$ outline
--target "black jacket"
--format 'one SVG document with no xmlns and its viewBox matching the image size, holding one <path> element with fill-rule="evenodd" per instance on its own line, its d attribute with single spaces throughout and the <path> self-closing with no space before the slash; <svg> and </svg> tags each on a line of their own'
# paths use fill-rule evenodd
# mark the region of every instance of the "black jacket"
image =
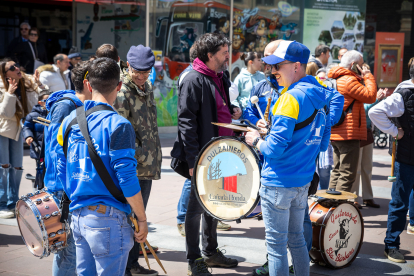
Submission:
<svg viewBox="0 0 414 276">
<path fill-rule="evenodd" d="M 37 120 L 37 116 L 38 117 L 46 118 L 47 114 L 47 109 L 42 109 L 40 105 L 35 105 L 30 113 L 26 117 L 24 125 L 22 129 L 23 133 L 24 141 L 29 137 L 32 137 L 34 141 L 39 145 L 39 150 L 41 146 L 43 141 L 43 135 L 44 125 L 34 122 L 33 119 Z M 38 159 L 40 155 L 40 151 L 36 153 L 34 142 L 30 146 L 30 157 L 34 159 Z"/>
<path fill-rule="evenodd" d="M 47 64 L 47 57 L 46 50 L 43 44 L 30 42 L 30 41 L 26 41 L 28 42 L 23 42 L 17 45 L 13 52 L 13 60 L 18 63 L 25 68 L 27 74 L 33 74 L 34 72 L 34 59 L 33 54 L 29 45 L 29 43 L 31 43 L 34 52 L 38 59 L 42 62 L 46 64 Z"/>
<path fill-rule="evenodd" d="M 193 168 L 197 156 L 204 145 L 214 137 L 218 137 L 218 127 L 210 123 L 217 122 L 217 111 L 215 95 L 215 85 L 205 76 L 192 69 L 181 83 L 178 89 L 178 102 L 177 106 L 178 112 L 178 135 L 174 144 L 171 154 L 173 158 L 171 166 L 179 173 L 183 174 L 176 170 L 173 164 L 177 159 L 185 164 L 186 168 Z M 223 83 L 227 99 L 230 99 L 229 94 L 229 88 L 231 85 L 227 70 L 223 75 Z M 232 114 L 234 106 L 227 103 L 229 107 Z M 188 175 L 183 175 L 188 178 Z"/>
<path fill-rule="evenodd" d="M 414 166 L 414 89 L 405 88 L 401 89 L 393 93 L 401 93 L 404 103 L 404 112 L 402 116 L 397 118 L 398 125 L 401 126 L 404 131 L 404 135 L 398 142 L 396 154 L 396 161 Z"/>
</svg>

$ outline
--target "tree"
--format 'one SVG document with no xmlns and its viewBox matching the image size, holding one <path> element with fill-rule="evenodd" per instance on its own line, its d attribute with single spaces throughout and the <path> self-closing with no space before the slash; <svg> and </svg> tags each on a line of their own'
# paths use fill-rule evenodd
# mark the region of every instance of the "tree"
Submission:
<svg viewBox="0 0 414 276">
<path fill-rule="evenodd" d="M 218 159 L 216 163 L 211 163 L 208 170 L 208 179 L 211 180 L 218 179 L 220 178 L 222 173 L 220 167 L 221 163 L 222 162 Z"/>
<path fill-rule="evenodd" d="M 357 28 L 360 32 L 362 30 L 363 26 L 363 25 L 360 21 L 357 26 Z"/>
</svg>

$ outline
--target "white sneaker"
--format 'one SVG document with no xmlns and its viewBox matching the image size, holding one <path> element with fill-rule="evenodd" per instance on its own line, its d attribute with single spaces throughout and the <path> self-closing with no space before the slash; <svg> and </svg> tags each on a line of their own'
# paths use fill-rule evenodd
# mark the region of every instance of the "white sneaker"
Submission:
<svg viewBox="0 0 414 276">
<path fill-rule="evenodd" d="M 4 210 L 0 211 L 0 218 L 7 219 L 16 217 L 15 216 L 15 212 L 10 210 Z"/>
<path fill-rule="evenodd" d="M 408 222 L 407 230 L 407 234 L 414 235 L 414 225 L 412 225 L 409 223 Z"/>
</svg>

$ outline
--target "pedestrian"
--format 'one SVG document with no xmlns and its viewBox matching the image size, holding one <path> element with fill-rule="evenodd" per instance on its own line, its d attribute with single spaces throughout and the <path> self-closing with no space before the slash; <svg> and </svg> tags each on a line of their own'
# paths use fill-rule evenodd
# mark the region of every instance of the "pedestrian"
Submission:
<svg viewBox="0 0 414 276">
<path fill-rule="evenodd" d="M 319 68 L 323 68 L 327 66 L 330 55 L 330 49 L 327 45 L 321 44 L 322 45 L 318 45 L 315 49 L 315 55 L 311 55 L 308 62 L 315 62 Z"/>
<path fill-rule="evenodd" d="M 152 181 L 160 179 L 162 158 L 161 146 L 158 132 L 156 103 L 154 98 L 153 87 L 148 78 L 155 61 L 155 57 L 151 49 L 142 45 L 133 46 L 128 50 L 126 68 L 121 64 L 121 78 L 123 83 L 121 88 L 114 103 L 115 110 L 122 116 L 131 122 L 135 131 L 135 158 L 137 159 L 136 174 L 139 180 L 145 210 L 149 199 L 152 185 Z M 144 268 L 138 262 L 140 247 L 139 243 L 135 242 L 129 256 L 126 268 L 125 275 L 158 275 L 158 272 Z M 155 251 L 159 249 L 154 246 L 152 246 Z"/>
<path fill-rule="evenodd" d="M 87 74 L 89 65 L 89 61 L 78 64 L 72 71 L 72 80 L 75 86 L 76 91 L 68 90 L 63 90 L 52 93 L 46 101 L 46 108 L 48 111 L 47 120 L 51 121 L 48 127 L 44 127 L 45 161 L 45 166 L 46 172 L 44 178 L 44 184 L 50 193 L 54 194 L 58 200 L 57 204 L 60 204 L 64 188 L 65 176 L 58 174 L 56 165 L 60 162 L 57 150 L 59 149 L 57 138 L 59 129 L 63 120 L 67 116 L 78 107 L 82 106 L 85 101 L 91 99 L 91 93 L 87 87 Z M 68 236 L 67 243 L 67 247 L 60 251 L 54 254 L 52 269 L 52 276 L 65 276 L 76 275 L 76 248 L 72 231 Z M 67 222 L 71 224 L 72 215 L 69 212 Z"/>
<path fill-rule="evenodd" d="M 92 99 L 80 107 L 85 112 L 97 107 L 106 107 L 107 109 L 94 112 L 92 116 L 86 118 L 86 129 L 95 146 L 99 151 L 104 167 L 112 179 L 114 187 L 124 195 L 126 202 L 122 203 L 109 192 L 107 186 L 107 179 L 102 179 L 95 162 L 91 161 L 91 156 L 88 152 L 89 145 L 80 128 L 71 127 L 67 139 L 67 147 L 70 151 L 69 156 L 77 156 L 67 161 L 63 150 L 64 140 L 63 135 L 71 122 L 77 117 L 80 126 L 81 122 L 78 110 L 72 112 L 62 123 L 57 139 L 60 146 L 58 151 L 59 161 L 57 165 L 59 174 L 65 176 L 63 189 L 71 201 L 70 210 L 73 214 L 71 228 L 76 239 L 76 273 L 81 276 L 94 275 L 106 275 L 123 276 L 129 252 L 133 245 L 133 238 L 140 242 L 144 242 L 148 233 L 147 220 L 139 184 L 135 170 L 138 161 L 134 158 L 135 150 L 135 139 L 134 130 L 130 122 L 118 114 L 113 110 L 112 105 L 122 84 L 119 80 L 120 71 L 116 62 L 108 58 L 99 58 L 89 64 L 87 88 L 92 94 Z M 136 214 L 140 231 L 135 234 L 129 225 L 127 216 L 132 210 Z M 82 176 L 78 178 L 72 177 L 73 173 Z"/>
<path fill-rule="evenodd" d="M 229 56 L 229 47 L 231 43 L 223 34 L 206 33 L 197 40 L 197 57 L 193 63 L 193 70 L 185 76 L 185 81 L 180 83 L 178 105 L 178 135 L 171 153 L 172 159 L 171 165 L 174 170 L 189 179 L 192 175 L 196 157 L 205 144 L 210 141 L 213 137 L 234 135 L 232 130 L 215 126 L 210 122 L 230 123 L 232 119 L 238 119 L 241 114 L 241 109 L 230 104 L 229 97 L 229 89 L 231 85 L 227 71 Z M 192 185 L 185 222 L 186 244 L 186 253 L 188 261 L 188 271 L 194 276 L 204 276 L 213 275 L 208 271 L 208 266 L 228 267 L 234 267 L 238 265 L 238 261 L 224 256 L 217 243 L 217 221 L 204 211 L 196 197 L 194 186 Z M 203 247 L 201 252 L 199 231 L 201 218 L 203 222 L 202 225 Z M 214 97 L 212 93 L 214 88 Z"/>
<path fill-rule="evenodd" d="M 246 68 L 243 68 L 240 73 L 235 79 L 234 82 L 238 89 L 239 95 L 236 100 L 231 103 L 238 107 L 240 107 L 243 113 L 241 117 L 244 118 L 244 114 L 250 98 L 250 93 L 253 87 L 259 82 L 265 79 L 264 73 L 260 71 L 262 66 L 261 54 L 256 52 L 246 52 L 241 55 L 240 59 L 244 61 Z"/>
<path fill-rule="evenodd" d="M 330 139 L 334 150 L 334 166 L 331 174 L 329 188 L 333 188 L 339 191 L 345 191 L 350 192 L 357 175 L 357 167 L 359 158 L 360 140 L 367 140 L 367 131 L 365 113 L 363 103 L 371 103 L 375 102 L 377 92 L 375 78 L 366 67 L 362 68 L 363 62 L 362 54 L 354 50 L 350 50 L 344 55 L 339 66 L 332 69 L 329 73 L 328 77 L 336 80 L 337 89 L 345 98 L 344 110 L 343 115 L 344 120 L 338 124 L 332 127 Z"/>
<path fill-rule="evenodd" d="M 49 89 L 51 93 L 62 90 L 70 90 L 69 70 L 68 69 L 70 64 L 68 56 L 64 54 L 58 54 L 53 57 L 54 65 L 44 65 L 39 68 L 40 76 L 40 81 L 45 84 L 49 86 Z"/>
<path fill-rule="evenodd" d="M 316 72 L 318 71 L 319 67 L 316 62 L 308 62 L 307 65 L 306 70 L 306 74 L 312 76 L 316 76 Z"/>
<path fill-rule="evenodd" d="M 308 189 L 315 171 L 315 160 L 321 150 L 326 150 L 329 142 L 330 122 L 325 110 L 328 105 L 325 89 L 321 89 L 314 78 L 306 75 L 306 67 L 310 52 L 306 46 L 295 41 L 281 41 L 273 55 L 263 58 L 266 64 L 272 65 L 272 71 L 279 83 L 284 89 L 272 110 L 273 118 L 270 134 L 263 140 L 258 131 L 251 129 L 246 135 L 246 142 L 264 155 L 265 162 L 261 174 L 261 183 L 260 194 L 262 205 L 263 218 L 265 223 L 266 239 L 268 251 L 269 271 L 270 276 L 289 274 L 287 251 L 287 245 L 292 255 L 295 275 L 309 275 L 309 257 L 303 232 L 304 219 L 307 202 Z M 299 130 L 294 131 L 296 123 L 305 121 L 314 113 L 315 109 L 320 110 L 314 118 L 312 123 Z M 308 147 L 302 147 L 306 140 Z"/>
<path fill-rule="evenodd" d="M 9 57 L 14 57 L 15 55 L 15 50 L 16 50 L 18 45 L 23 42 L 27 42 L 29 39 L 29 31 L 31 28 L 28 22 L 22 22 L 20 25 L 20 34 L 19 36 L 14 38 L 9 44 L 7 48 L 7 53 L 5 54 Z"/>
<path fill-rule="evenodd" d="M 414 187 L 414 150 L 413 146 L 414 142 L 413 128 L 414 122 L 414 65 L 411 65 L 409 72 L 411 79 L 398 85 L 394 93 L 370 109 L 368 114 L 373 123 L 382 131 L 392 136 L 393 138 L 398 140 L 395 157 L 394 174 L 396 178 L 392 185 L 391 198 L 388 209 L 388 215 L 386 236 L 384 240 L 385 246 L 384 255 L 393 262 L 402 263 L 406 262 L 404 256 L 400 250 L 400 234 L 404 230 L 406 223 L 406 216 L 409 208 L 410 196 Z M 414 232 L 414 226 L 411 219 L 406 229 Z"/>
<path fill-rule="evenodd" d="M 33 74 L 36 69 L 41 66 L 47 63 L 47 58 L 45 46 L 41 43 L 38 42 L 39 32 L 37 28 L 32 28 L 29 32 L 29 40 L 21 43 L 16 46 L 15 53 L 16 60 L 21 66 L 25 68 L 25 73 L 29 74 Z"/>
<path fill-rule="evenodd" d="M 327 76 L 326 72 L 326 68 L 321 68 L 317 70 L 315 75 L 319 78 L 322 82 L 326 80 Z"/>
<path fill-rule="evenodd" d="M 81 61 L 82 61 L 81 53 L 79 51 L 77 47 L 73 46 L 70 50 L 68 55 L 69 63 L 70 63 L 68 68 L 69 72 L 68 76 L 69 76 L 71 90 L 75 90 L 75 87 L 71 79 L 71 70 Z"/>
<path fill-rule="evenodd" d="M 341 48 L 338 52 L 338 59 L 340 62 L 343 56 L 348 50 L 347 48 Z"/>
<path fill-rule="evenodd" d="M 37 160 L 40 159 L 40 150 L 43 143 L 43 134 L 45 125 L 34 121 L 34 120 L 39 121 L 38 118 L 39 117 L 46 119 L 47 111 L 45 107 L 45 103 L 49 96 L 49 90 L 44 90 L 39 93 L 38 100 L 38 104 L 33 107 L 30 113 L 26 116 L 24 124 L 22 130 L 23 134 L 23 138 L 30 147 L 30 157 Z"/>
<path fill-rule="evenodd" d="M 23 171 L 22 163 L 23 161 L 23 143 L 22 126 L 21 122 L 37 102 L 39 93 L 44 89 L 48 89 L 48 87 L 40 82 L 38 71 L 33 75 L 27 75 L 20 71 L 19 65 L 10 59 L 7 58 L 0 61 L 0 153 L 0 218 L 14 218 L 15 214 L 14 210 L 18 197 L 19 188 Z"/>
</svg>

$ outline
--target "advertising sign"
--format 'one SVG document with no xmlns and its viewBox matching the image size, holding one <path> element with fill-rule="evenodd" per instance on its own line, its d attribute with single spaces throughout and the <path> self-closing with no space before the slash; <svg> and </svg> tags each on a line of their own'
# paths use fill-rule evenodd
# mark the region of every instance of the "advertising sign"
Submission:
<svg viewBox="0 0 414 276">
<path fill-rule="evenodd" d="M 331 51 L 331 55 L 330 62 L 339 62 L 338 57 L 338 53 L 341 48 L 346 48 L 349 50 L 356 50 L 363 53 L 366 9 L 366 0 L 311 0 L 305 1 L 304 20 L 303 43 L 313 52 L 318 45 L 324 44 L 330 47 Z"/>
</svg>

